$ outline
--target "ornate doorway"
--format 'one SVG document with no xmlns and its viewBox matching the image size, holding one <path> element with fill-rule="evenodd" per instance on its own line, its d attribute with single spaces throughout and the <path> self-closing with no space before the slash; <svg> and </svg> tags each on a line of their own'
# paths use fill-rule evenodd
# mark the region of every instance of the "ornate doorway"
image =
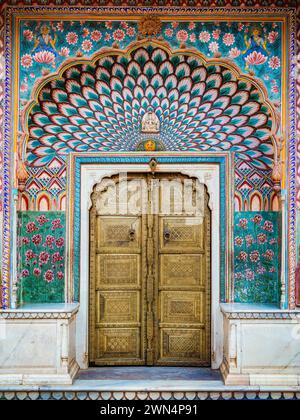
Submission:
<svg viewBox="0 0 300 420">
<path fill-rule="evenodd" d="M 156 365 L 209 366 L 211 358 L 210 353 L 210 296 L 211 292 L 210 265 L 210 241 L 211 237 L 209 199 L 205 186 L 196 179 L 173 173 L 161 174 L 130 174 L 103 179 L 93 190 L 90 214 L 90 340 L 89 360 L 91 365 Z"/>
</svg>

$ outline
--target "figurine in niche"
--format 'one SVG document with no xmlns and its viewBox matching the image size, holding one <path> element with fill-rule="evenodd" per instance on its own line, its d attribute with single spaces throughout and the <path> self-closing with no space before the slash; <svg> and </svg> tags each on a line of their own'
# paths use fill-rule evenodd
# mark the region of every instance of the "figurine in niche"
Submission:
<svg viewBox="0 0 300 420">
<path fill-rule="evenodd" d="M 254 26 L 250 32 L 250 36 L 245 34 L 244 41 L 245 39 L 246 48 L 243 52 L 243 57 L 245 61 L 246 65 L 245 69 L 248 70 L 250 64 L 263 64 L 267 59 L 270 54 L 267 48 L 267 44 L 268 40 L 266 35 L 262 36 L 262 29 L 258 26 Z"/>
<path fill-rule="evenodd" d="M 158 118 L 153 111 L 148 111 L 150 112 L 145 113 L 142 119 L 142 129 L 141 131 L 145 133 L 159 133 L 160 127 L 160 123 Z"/>
</svg>

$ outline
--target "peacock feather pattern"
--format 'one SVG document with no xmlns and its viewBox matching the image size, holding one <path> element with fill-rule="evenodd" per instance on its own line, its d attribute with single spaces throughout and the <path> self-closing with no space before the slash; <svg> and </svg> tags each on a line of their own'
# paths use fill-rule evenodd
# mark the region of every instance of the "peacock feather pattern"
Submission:
<svg viewBox="0 0 300 420">
<path fill-rule="evenodd" d="M 30 166 L 40 167 L 48 164 L 56 155 L 65 156 L 70 152 L 135 151 L 141 140 L 141 121 L 144 114 L 149 111 L 154 111 L 160 122 L 160 140 L 164 145 L 166 150 L 180 151 L 232 151 L 239 160 L 247 161 L 260 170 L 267 170 L 271 167 L 274 151 L 270 137 L 272 121 L 268 107 L 264 102 L 258 89 L 249 81 L 239 80 L 232 71 L 221 65 L 205 65 L 201 58 L 182 53 L 172 55 L 158 46 L 150 45 L 146 47 L 137 47 L 129 56 L 117 55 L 108 56 L 97 60 L 94 64 L 80 64 L 67 69 L 60 79 L 49 82 L 40 92 L 37 103 L 31 111 L 28 124 L 29 134 L 27 149 L 27 160 Z"/>
</svg>

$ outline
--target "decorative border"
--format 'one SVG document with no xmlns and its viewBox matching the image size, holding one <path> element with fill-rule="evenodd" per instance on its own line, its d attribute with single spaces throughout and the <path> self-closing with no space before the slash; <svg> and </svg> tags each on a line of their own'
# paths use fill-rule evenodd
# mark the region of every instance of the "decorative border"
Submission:
<svg viewBox="0 0 300 420">
<path fill-rule="evenodd" d="M 128 19 L 148 13 L 153 13 L 165 16 L 169 15 L 168 19 L 186 20 L 191 16 L 203 19 L 224 19 L 228 16 L 227 20 L 270 18 L 276 18 L 288 23 L 287 31 L 289 35 L 289 49 L 286 56 L 290 66 L 290 72 L 295 66 L 295 49 L 296 9 L 281 7 L 270 8 L 256 7 L 249 8 L 237 7 L 230 8 L 226 7 L 207 7 L 203 8 L 195 7 L 108 7 L 80 6 L 76 7 L 68 6 L 57 7 L 41 6 L 26 7 L 5 5 L 5 58 L 6 62 L 5 99 L 4 139 L 3 152 L 4 170 L 3 229 L 2 284 L 3 294 L 2 303 L 4 308 L 9 307 L 9 293 L 10 273 L 14 257 L 10 251 L 11 236 L 14 226 L 11 222 L 11 215 L 13 214 L 12 197 L 15 191 L 10 189 L 10 180 L 16 178 L 11 176 L 13 171 L 12 137 L 17 142 L 17 129 L 11 136 L 12 95 L 11 97 L 12 31 L 16 16 L 25 18 L 31 16 L 43 16 L 43 18 L 60 17 L 70 18 L 74 14 L 82 14 L 83 19 L 93 16 L 109 16 L 112 20 L 124 15 Z M 286 218 L 288 226 L 288 243 L 286 257 L 289 263 L 287 273 L 289 285 L 288 290 L 290 307 L 293 308 L 295 303 L 294 283 L 295 261 L 295 173 L 295 141 L 295 81 L 290 80 L 288 92 L 288 118 L 285 118 L 285 108 L 283 112 L 283 120 L 289 124 L 289 154 L 287 171 L 283 175 L 283 185 L 288 177 L 288 213 Z M 283 92 L 285 88 L 283 84 Z"/>
<path fill-rule="evenodd" d="M 232 216 L 230 209 L 234 199 L 233 195 L 229 191 L 230 186 L 228 182 L 229 178 L 227 175 L 232 172 L 231 157 L 229 153 L 195 153 L 188 155 L 184 152 L 179 154 L 172 153 L 166 154 L 161 153 L 151 154 L 143 154 L 109 153 L 105 156 L 95 156 L 95 153 L 85 154 L 71 153 L 68 162 L 68 182 L 69 188 L 67 194 L 68 209 L 70 213 L 67 217 L 69 234 L 69 246 L 70 252 L 68 258 L 70 259 L 68 262 L 71 272 L 66 271 L 70 279 L 73 279 L 73 297 L 74 301 L 79 301 L 80 269 L 80 234 L 81 206 L 81 165 L 84 164 L 148 164 L 153 157 L 160 164 L 196 164 L 215 163 L 219 164 L 220 170 L 220 221 Z M 228 272 L 228 267 L 229 263 L 226 259 L 227 251 L 229 251 L 231 245 L 229 238 L 228 225 L 225 223 L 220 223 L 220 297 L 221 301 L 228 301 L 231 295 L 230 284 L 231 279 Z"/>
<path fill-rule="evenodd" d="M 0 400 L 95 400 L 112 401 L 119 400 L 128 401 L 132 400 L 163 401 L 173 400 L 180 401 L 219 400 L 300 400 L 300 388 L 296 391 L 269 390 L 261 391 L 252 387 L 250 392 L 243 389 L 237 389 L 232 392 L 232 387 L 226 387 L 225 385 L 221 391 L 219 386 L 212 390 L 210 386 L 210 391 L 165 391 L 161 390 L 153 391 L 91 391 L 85 389 L 81 391 L 75 391 L 71 389 L 67 389 L 59 388 L 55 390 L 51 388 L 40 390 L 35 390 L 29 391 L 28 389 L 16 390 L 12 389 L 8 391 L 0 391 Z"/>
</svg>

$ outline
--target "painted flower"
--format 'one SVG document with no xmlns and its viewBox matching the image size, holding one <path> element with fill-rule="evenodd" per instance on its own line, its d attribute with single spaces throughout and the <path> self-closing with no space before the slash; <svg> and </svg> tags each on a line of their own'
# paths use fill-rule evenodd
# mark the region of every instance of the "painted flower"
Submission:
<svg viewBox="0 0 300 420">
<path fill-rule="evenodd" d="M 249 236 L 248 234 L 245 238 L 247 247 L 248 247 L 252 246 L 255 242 L 253 236 L 249 234 Z"/>
<path fill-rule="evenodd" d="M 41 274 L 41 270 L 40 269 L 36 267 L 37 268 L 34 268 L 33 272 L 34 276 L 39 276 Z"/>
<path fill-rule="evenodd" d="M 260 257 L 260 253 L 256 250 L 255 250 L 251 252 L 249 256 L 251 262 L 255 262 L 259 261 Z"/>
<path fill-rule="evenodd" d="M 39 225 L 42 226 L 50 220 L 48 219 L 47 219 L 45 215 L 41 215 L 36 218 L 38 219 L 36 219 Z"/>
<path fill-rule="evenodd" d="M 43 50 L 36 53 L 35 53 L 33 57 L 36 62 L 46 64 L 54 64 L 55 62 L 55 54 L 49 51 Z"/>
<path fill-rule="evenodd" d="M 135 28 L 131 27 L 129 27 L 126 32 L 127 35 L 131 37 L 135 36 L 136 32 Z"/>
<path fill-rule="evenodd" d="M 34 250 L 29 249 L 31 250 L 27 250 L 25 254 L 27 260 L 30 260 L 34 258 L 35 256 L 34 252 L 32 251 Z"/>
<path fill-rule="evenodd" d="M 278 69 L 279 67 L 280 69 L 281 62 L 280 64 L 280 59 L 276 56 L 272 56 L 269 61 L 269 67 L 274 70 Z"/>
<path fill-rule="evenodd" d="M 105 22 L 105 25 L 106 29 L 112 29 L 112 21 L 109 21 Z"/>
<path fill-rule="evenodd" d="M 235 245 L 238 246 L 242 246 L 243 242 L 243 238 L 239 236 L 235 238 Z"/>
<path fill-rule="evenodd" d="M 57 218 L 59 219 L 54 219 L 51 224 L 52 224 L 52 230 L 59 229 L 57 228 L 61 228 L 63 227 L 61 223 L 61 219 Z"/>
<path fill-rule="evenodd" d="M 35 223 L 33 222 L 29 222 L 26 226 L 26 231 L 29 233 L 31 233 L 37 230 L 38 230 L 38 229 Z"/>
<path fill-rule="evenodd" d="M 22 240 L 22 244 L 25 245 L 29 244 L 30 242 L 30 241 L 28 237 L 23 237 Z"/>
<path fill-rule="evenodd" d="M 179 23 L 175 21 L 171 23 L 171 25 L 175 30 L 179 25 Z"/>
<path fill-rule="evenodd" d="M 111 37 L 112 36 L 108 33 L 106 33 L 105 36 L 104 40 L 107 42 L 110 41 Z"/>
<path fill-rule="evenodd" d="M 27 269 L 23 269 L 25 270 L 22 270 L 21 275 L 24 279 L 25 278 L 29 276 L 29 271 Z"/>
<path fill-rule="evenodd" d="M 44 251 L 42 251 L 39 256 L 39 260 L 40 264 L 45 264 L 49 261 L 49 257 L 50 257 L 48 252 Z"/>
<path fill-rule="evenodd" d="M 188 29 L 191 30 L 195 29 L 196 25 L 194 22 L 190 22 L 188 26 Z"/>
<path fill-rule="evenodd" d="M 69 32 L 66 37 L 66 40 L 69 45 L 73 45 L 77 44 L 78 40 L 78 35 L 74 32 Z"/>
<path fill-rule="evenodd" d="M 269 269 L 269 273 L 273 273 L 276 272 L 276 268 L 273 266 Z"/>
<path fill-rule="evenodd" d="M 276 244 L 278 241 L 276 238 L 273 238 L 269 240 L 269 244 L 272 245 Z"/>
<path fill-rule="evenodd" d="M 64 244 L 64 239 L 65 238 L 62 237 L 58 238 L 55 242 L 56 246 L 59 248 L 61 248 Z"/>
<path fill-rule="evenodd" d="M 214 41 L 210 43 L 209 46 L 209 50 L 213 53 L 217 52 L 219 48 L 219 44 L 216 42 Z"/>
<path fill-rule="evenodd" d="M 215 29 L 212 33 L 212 35 L 213 39 L 218 40 L 219 40 L 221 32 L 221 30 L 219 29 Z"/>
<path fill-rule="evenodd" d="M 30 54 L 26 54 L 24 55 L 23 55 L 21 59 L 21 63 L 22 67 L 26 68 L 30 68 L 33 64 L 33 60 L 31 55 Z"/>
<path fill-rule="evenodd" d="M 260 224 L 262 220 L 262 216 L 258 214 L 256 214 L 252 219 L 254 223 L 258 225 L 259 224 Z"/>
<path fill-rule="evenodd" d="M 23 92 L 27 92 L 28 90 L 28 84 L 26 83 L 22 83 L 20 87 L 20 91 Z"/>
<path fill-rule="evenodd" d="M 246 269 L 245 272 L 245 278 L 248 280 L 254 280 L 254 272 L 252 270 L 248 269 Z"/>
<path fill-rule="evenodd" d="M 279 33 L 275 31 L 271 31 L 268 35 L 268 39 L 271 44 L 273 44 L 277 39 L 279 34 L 277 34 Z"/>
<path fill-rule="evenodd" d="M 88 52 L 91 51 L 91 50 L 93 46 L 92 42 L 89 40 L 84 40 L 82 43 L 82 48 L 84 52 Z"/>
<path fill-rule="evenodd" d="M 58 271 L 56 275 L 58 280 L 63 280 L 64 278 L 64 273 L 62 271 Z"/>
<path fill-rule="evenodd" d="M 244 24 L 242 23 L 238 23 L 238 31 L 241 32 L 244 28 Z"/>
<path fill-rule="evenodd" d="M 68 57 L 70 54 L 70 49 L 66 47 L 62 47 L 59 54 L 63 57 Z"/>
<path fill-rule="evenodd" d="M 274 257 L 274 251 L 269 249 L 263 254 L 263 257 L 270 261 L 272 261 Z"/>
<path fill-rule="evenodd" d="M 263 229 L 268 232 L 273 232 L 273 227 L 274 227 L 272 222 L 270 221 L 265 221 L 263 227 L 262 225 L 262 229 Z"/>
<path fill-rule="evenodd" d="M 61 260 L 62 260 L 62 258 L 59 252 L 55 252 L 52 256 L 52 262 L 55 263 Z"/>
<path fill-rule="evenodd" d="M 245 57 L 245 61 L 249 64 L 247 65 L 260 65 L 264 64 L 267 60 L 267 56 L 266 56 L 260 53 L 262 52 L 253 51 Z"/>
<path fill-rule="evenodd" d="M 266 234 L 262 233 L 261 233 L 257 235 L 257 242 L 260 244 L 264 244 L 265 242 L 266 244 L 267 238 Z"/>
<path fill-rule="evenodd" d="M 230 46 L 234 44 L 235 40 L 235 36 L 231 33 L 226 33 L 223 37 L 223 42 L 226 46 Z"/>
<path fill-rule="evenodd" d="M 244 218 L 243 218 L 239 220 L 238 226 L 243 229 L 246 229 L 248 225 L 248 220 Z"/>
<path fill-rule="evenodd" d="M 180 42 L 186 42 L 188 39 L 188 34 L 186 30 L 179 30 L 176 35 L 177 40 Z"/>
<path fill-rule="evenodd" d="M 246 252 L 242 251 L 241 251 L 237 257 L 240 261 L 247 261 L 248 257 L 248 254 Z"/>
<path fill-rule="evenodd" d="M 45 241 L 45 245 L 51 247 L 53 244 L 55 240 L 54 236 L 50 235 L 47 235 Z"/>
<path fill-rule="evenodd" d="M 238 272 L 234 274 L 235 279 L 239 279 L 238 280 L 243 278 L 243 274 L 240 272 Z"/>
<path fill-rule="evenodd" d="M 31 30 L 27 29 L 23 31 L 23 34 L 24 38 L 28 41 L 32 41 L 33 39 L 33 32 Z"/>
<path fill-rule="evenodd" d="M 32 239 L 32 243 L 35 245 L 40 245 L 42 241 L 42 236 L 39 234 L 37 234 L 33 236 Z"/>
<path fill-rule="evenodd" d="M 115 41 L 121 41 L 123 40 L 125 36 L 125 32 L 123 30 L 119 29 L 118 29 L 113 32 L 113 37 Z"/>
<path fill-rule="evenodd" d="M 196 41 L 196 35 L 193 33 L 192 33 L 189 38 L 190 42 L 195 43 Z"/>
<path fill-rule="evenodd" d="M 82 34 L 83 38 L 86 38 L 90 33 L 89 29 L 85 27 L 84 29 L 83 27 L 83 31 Z"/>
<path fill-rule="evenodd" d="M 277 85 L 273 85 L 271 88 L 272 93 L 277 94 L 279 93 L 279 87 Z"/>
<path fill-rule="evenodd" d="M 259 265 L 256 271 L 258 274 L 264 274 L 266 272 L 266 268 L 264 266 L 260 265 Z"/>
<path fill-rule="evenodd" d="M 92 31 L 91 35 L 91 39 L 96 42 L 98 42 L 102 37 L 102 35 L 100 31 L 99 30 L 96 30 Z"/>
<path fill-rule="evenodd" d="M 52 270 L 47 270 L 45 274 L 44 273 L 44 278 L 47 283 L 51 283 L 54 279 L 54 274 Z"/>
<path fill-rule="evenodd" d="M 239 55 L 240 57 L 241 52 L 238 48 L 234 47 L 235 48 L 231 48 L 228 54 L 230 55 L 228 56 L 232 59 L 237 58 Z"/>
<path fill-rule="evenodd" d="M 123 29 L 127 29 L 128 27 L 128 23 L 124 21 L 122 21 L 121 23 L 120 21 L 120 25 Z"/>
<path fill-rule="evenodd" d="M 211 37 L 209 32 L 207 31 L 201 31 L 199 35 L 199 38 L 200 42 L 205 43 L 209 42 Z"/>
<path fill-rule="evenodd" d="M 173 35 L 173 29 L 169 28 L 168 27 L 165 31 L 165 35 L 168 37 L 172 37 Z"/>
</svg>

